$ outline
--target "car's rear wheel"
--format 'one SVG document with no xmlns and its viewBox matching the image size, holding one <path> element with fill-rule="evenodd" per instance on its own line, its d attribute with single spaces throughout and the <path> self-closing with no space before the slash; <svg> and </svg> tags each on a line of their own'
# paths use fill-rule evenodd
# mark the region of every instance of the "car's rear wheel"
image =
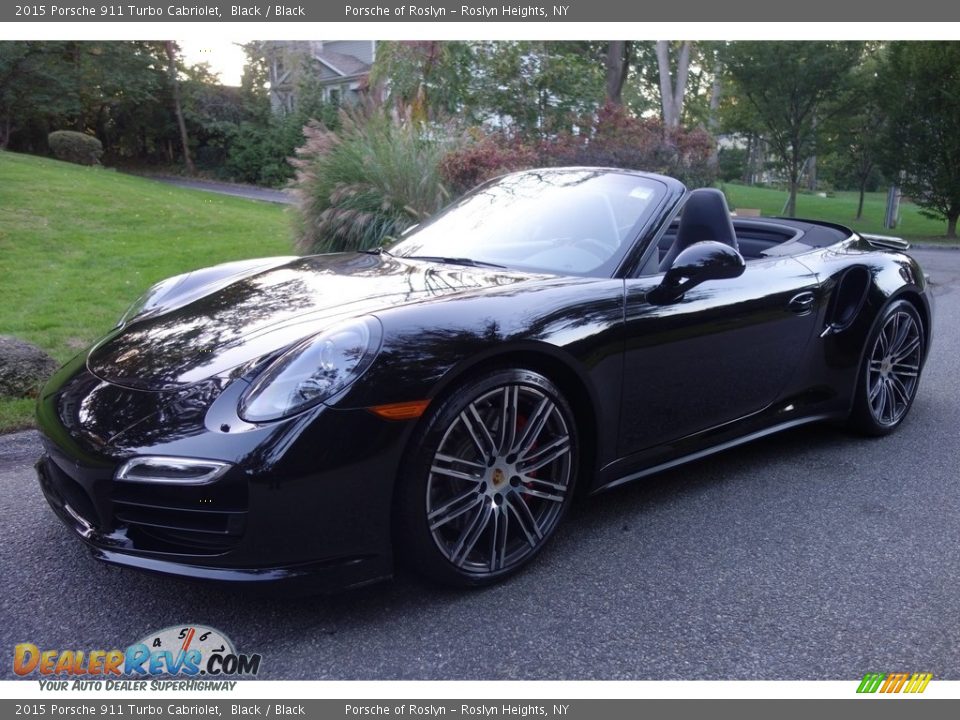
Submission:
<svg viewBox="0 0 960 720">
<path fill-rule="evenodd" d="M 403 559 L 416 570 L 437 581 L 459 586 L 488 584 L 514 573 L 538 554 L 552 534 L 570 504 L 577 475 L 579 450 L 574 413 L 556 385 L 540 373 L 519 369 L 503 369 L 490 372 L 465 383 L 436 404 L 417 437 L 397 490 L 396 540 Z"/>
<path fill-rule="evenodd" d="M 909 301 L 899 300 L 889 305 L 879 319 L 869 337 L 863 362 L 860 372 L 851 421 L 854 428 L 869 435 L 883 435 L 893 431 L 904 419 L 912 406 L 918 388 L 923 362 L 926 340 L 922 322 L 915 307 Z"/>
</svg>

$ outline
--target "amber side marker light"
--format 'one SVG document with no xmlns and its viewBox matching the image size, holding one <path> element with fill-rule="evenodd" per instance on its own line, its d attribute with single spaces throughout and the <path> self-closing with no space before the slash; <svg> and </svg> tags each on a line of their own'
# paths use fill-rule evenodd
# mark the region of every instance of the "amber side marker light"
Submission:
<svg viewBox="0 0 960 720">
<path fill-rule="evenodd" d="M 414 419 L 420 417 L 429 405 L 430 400 L 420 400 L 416 401 L 388 404 L 366 408 L 371 412 L 383 418 L 390 420 L 405 420 Z"/>
</svg>

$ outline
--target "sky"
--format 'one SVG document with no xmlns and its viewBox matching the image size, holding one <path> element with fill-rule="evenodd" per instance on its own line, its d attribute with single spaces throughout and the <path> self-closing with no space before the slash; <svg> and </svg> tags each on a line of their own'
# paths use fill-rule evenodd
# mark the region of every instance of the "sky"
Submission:
<svg viewBox="0 0 960 720">
<path fill-rule="evenodd" d="M 213 72 L 219 75 L 222 84 L 240 86 L 245 56 L 240 44 L 249 40 L 245 39 L 194 38 L 177 41 L 182 50 L 187 65 L 192 65 L 207 62 Z"/>
</svg>

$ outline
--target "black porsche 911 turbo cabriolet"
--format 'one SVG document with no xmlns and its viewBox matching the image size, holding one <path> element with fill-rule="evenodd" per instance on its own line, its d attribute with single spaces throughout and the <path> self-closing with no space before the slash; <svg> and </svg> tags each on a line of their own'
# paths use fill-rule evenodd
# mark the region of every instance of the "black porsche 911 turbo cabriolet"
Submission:
<svg viewBox="0 0 960 720">
<path fill-rule="evenodd" d="M 571 503 L 575 489 L 596 492 L 764 435 L 812 421 L 842 421 L 869 435 L 896 429 L 911 408 L 930 343 L 932 302 L 924 274 L 898 239 L 866 235 L 826 222 L 732 217 L 720 191 L 687 189 L 674 178 L 595 167 L 518 172 L 484 184 L 390 246 L 374 251 L 234 262 L 177 276 L 152 286 L 100 341 L 64 366 L 44 387 L 37 405 L 45 453 L 37 463 L 40 485 L 54 511 L 103 561 L 191 578 L 254 583 L 309 581 L 316 589 L 355 586 L 391 575 L 395 556 L 435 580 L 460 586 L 490 583 L 517 571 L 544 547 Z"/>
</svg>

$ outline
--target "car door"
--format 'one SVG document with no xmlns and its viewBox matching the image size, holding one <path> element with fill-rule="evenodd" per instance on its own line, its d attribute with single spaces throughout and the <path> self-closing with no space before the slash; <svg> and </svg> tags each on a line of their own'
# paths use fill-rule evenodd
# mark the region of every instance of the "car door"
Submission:
<svg viewBox="0 0 960 720">
<path fill-rule="evenodd" d="M 742 418 L 761 410 L 776 400 L 802 361 L 813 331 L 821 294 L 815 274 L 791 257 L 752 259 L 738 278 L 707 281 L 687 291 L 679 301 L 660 306 L 647 300 L 647 293 L 661 282 L 663 274 L 625 280 L 625 348 L 620 430 L 618 446 L 620 458 Z"/>
</svg>

